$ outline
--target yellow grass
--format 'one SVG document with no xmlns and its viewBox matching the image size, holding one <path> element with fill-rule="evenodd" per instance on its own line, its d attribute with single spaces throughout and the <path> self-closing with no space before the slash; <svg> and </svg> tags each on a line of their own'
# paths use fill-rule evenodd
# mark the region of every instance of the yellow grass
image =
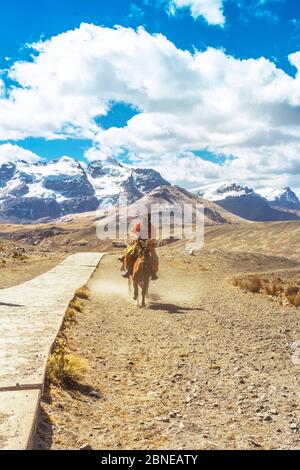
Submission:
<svg viewBox="0 0 300 470">
<path fill-rule="evenodd" d="M 263 278 L 256 274 L 251 274 L 246 276 L 235 276 L 232 280 L 232 284 L 237 287 L 239 287 L 243 290 L 252 292 L 253 293 L 262 293 L 274 297 L 279 297 L 281 302 L 284 298 L 288 300 L 289 304 L 296 307 L 300 307 L 300 287 L 295 284 L 289 284 L 286 288 L 283 281 L 280 277 L 273 275 L 271 280 Z"/>
<path fill-rule="evenodd" d="M 271 280 L 265 279 L 262 280 L 263 288 L 263 292 L 268 295 L 273 296 L 277 296 L 281 295 L 284 291 L 284 284 L 282 280 L 277 276 L 273 275 Z"/>
<path fill-rule="evenodd" d="M 65 320 L 74 321 L 76 320 L 76 311 L 73 309 L 69 307 L 68 307 L 65 314 Z"/>
<path fill-rule="evenodd" d="M 299 287 L 295 285 L 290 285 L 286 288 L 285 293 L 286 297 L 295 296 L 298 294 L 299 294 Z"/>
<path fill-rule="evenodd" d="M 50 357 L 48 361 L 47 368 L 47 377 L 50 383 L 53 383 L 57 385 L 68 385 L 76 383 L 82 380 L 86 372 L 87 368 L 87 361 L 83 358 L 66 352 L 66 344 L 62 339 L 58 339 L 56 343 L 56 347 L 53 353 Z"/>
<path fill-rule="evenodd" d="M 232 281 L 233 285 L 247 291 L 249 291 L 253 293 L 258 293 L 262 289 L 263 285 L 262 279 L 257 275 L 256 274 L 252 274 L 245 277 L 239 277 L 235 276 Z"/>
<path fill-rule="evenodd" d="M 74 297 L 69 304 L 69 308 L 76 311 L 77 312 L 81 313 L 83 311 L 83 307 L 84 307 L 82 302 L 79 298 L 75 297 Z"/>
<path fill-rule="evenodd" d="M 75 295 L 75 297 L 77 297 L 84 300 L 89 300 L 90 296 L 90 293 L 88 288 L 86 285 L 76 290 Z"/>
</svg>

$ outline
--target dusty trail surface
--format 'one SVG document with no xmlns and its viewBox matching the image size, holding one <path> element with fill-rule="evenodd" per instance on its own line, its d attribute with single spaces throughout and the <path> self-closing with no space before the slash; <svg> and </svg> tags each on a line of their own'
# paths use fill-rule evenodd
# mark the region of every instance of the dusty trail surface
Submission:
<svg viewBox="0 0 300 470">
<path fill-rule="evenodd" d="M 120 278 L 119 265 L 116 255 L 108 255 L 103 259 L 91 286 L 93 294 L 90 301 L 85 301 L 85 311 L 77 316 L 77 322 L 68 326 L 66 333 L 71 351 L 88 359 L 90 367 L 84 385 L 75 390 L 64 390 L 52 387 L 45 398 L 38 433 L 36 448 L 76 449 L 86 443 L 97 449 L 300 449 L 299 371 L 292 361 L 292 343 L 300 338 L 300 312 L 292 307 L 283 307 L 261 295 L 247 294 L 230 285 L 229 279 L 236 272 L 261 270 L 282 272 L 296 269 L 297 263 L 280 258 L 242 253 L 222 253 L 215 250 L 203 250 L 198 256 L 187 256 L 181 247 L 165 247 L 160 250 L 161 267 L 160 280 L 152 284 L 149 309 L 140 309 L 128 299 L 126 281 Z"/>
</svg>

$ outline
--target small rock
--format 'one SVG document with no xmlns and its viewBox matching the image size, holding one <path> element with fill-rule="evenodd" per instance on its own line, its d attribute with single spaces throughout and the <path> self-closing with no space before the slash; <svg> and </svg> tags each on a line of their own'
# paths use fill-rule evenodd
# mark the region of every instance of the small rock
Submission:
<svg viewBox="0 0 300 470">
<path fill-rule="evenodd" d="M 296 423 L 292 423 L 291 425 L 290 423 L 290 429 L 293 430 L 298 430 L 298 425 Z"/>
<path fill-rule="evenodd" d="M 263 418 L 263 420 L 267 422 L 271 422 L 272 421 L 272 417 L 269 415 L 265 415 Z"/>
<path fill-rule="evenodd" d="M 250 437 L 249 442 L 253 447 L 260 448 L 262 447 L 258 442 L 251 438 Z"/>
<path fill-rule="evenodd" d="M 158 392 L 154 391 L 149 391 L 147 394 L 147 398 L 150 399 L 154 399 L 158 397 L 159 396 Z"/>
<path fill-rule="evenodd" d="M 96 390 L 92 390 L 89 394 L 89 396 L 93 397 L 94 398 L 99 399 L 101 398 L 101 394 L 97 391 Z"/>
<path fill-rule="evenodd" d="M 156 421 L 160 421 L 168 423 L 170 422 L 169 417 L 165 416 L 159 416 L 154 418 Z"/>
<path fill-rule="evenodd" d="M 80 451 L 84 451 L 93 450 L 91 446 L 89 444 L 86 444 L 82 445 L 79 449 Z"/>
</svg>

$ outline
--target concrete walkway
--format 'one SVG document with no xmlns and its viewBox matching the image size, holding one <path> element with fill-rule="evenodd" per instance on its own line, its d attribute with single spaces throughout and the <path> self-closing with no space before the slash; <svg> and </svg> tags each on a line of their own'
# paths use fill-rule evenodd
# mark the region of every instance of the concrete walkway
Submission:
<svg viewBox="0 0 300 470">
<path fill-rule="evenodd" d="M 20 285 L 0 291 L 0 449 L 25 449 L 31 447 L 39 402 L 44 383 L 47 359 L 53 343 L 62 324 L 67 307 L 74 294 L 75 290 L 87 282 L 101 260 L 102 255 L 98 253 L 79 253 L 71 256 L 51 270 L 32 280 Z"/>
</svg>

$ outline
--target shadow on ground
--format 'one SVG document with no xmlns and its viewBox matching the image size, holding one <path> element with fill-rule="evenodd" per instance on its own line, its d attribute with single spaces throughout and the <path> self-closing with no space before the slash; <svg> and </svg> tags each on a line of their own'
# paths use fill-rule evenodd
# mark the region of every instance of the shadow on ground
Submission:
<svg viewBox="0 0 300 470">
<path fill-rule="evenodd" d="M 53 438 L 53 425 L 55 424 L 43 406 L 42 405 L 38 421 L 37 432 L 35 440 L 34 450 L 49 450 L 52 448 Z M 73 382 L 66 385 L 61 388 L 62 391 L 67 392 L 72 399 L 80 399 L 81 395 L 88 397 L 92 400 L 98 400 L 103 398 L 101 392 L 93 387 L 89 385 L 78 382 Z M 42 401 L 43 402 L 48 405 L 52 404 L 51 392 L 50 391 L 49 384 L 46 385 Z"/>
<path fill-rule="evenodd" d="M 52 446 L 53 427 L 53 423 L 50 417 L 45 410 L 41 407 L 38 420 L 36 436 L 35 437 L 35 443 L 33 449 L 36 450 L 50 450 Z M 49 386 L 50 385 L 46 384 L 43 397 L 43 402 L 45 402 L 50 405 L 52 402 Z"/>
<path fill-rule="evenodd" d="M 157 303 L 149 305 L 149 309 L 153 310 L 158 311 L 158 310 L 167 312 L 173 314 L 183 314 L 187 313 L 191 311 L 201 311 L 205 310 L 203 308 L 193 307 L 185 307 L 170 303 Z"/>
<path fill-rule="evenodd" d="M 20 304 L 8 303 L 4 302 L 0 302 L 0 306 L 15 307 L 22 307 L 25 305 Z"/>
</svg>

